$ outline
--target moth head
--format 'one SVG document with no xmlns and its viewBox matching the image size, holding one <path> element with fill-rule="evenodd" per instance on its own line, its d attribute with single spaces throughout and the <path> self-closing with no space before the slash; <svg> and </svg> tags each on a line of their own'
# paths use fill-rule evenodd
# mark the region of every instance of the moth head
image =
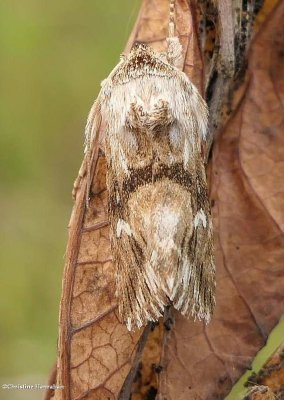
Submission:
<svg viewBox="0 0 284 400">
<path fill-rule="evenodd" d="M 160 54 L 156 52 L 149 46 L 144 43 L 136 42 L 133 46 L 129 54 L 124 58 L 123 56 L 122 62 L 113 75 L 111 79 L 112 83 L 119 84 L 123 84 L 133 79 L 146 77 L 153 76 L 170 76 L 173 72 L 173 68 Z"/>
<path fill-rule="evenodd" d="M 152 49 L 144 43 L 139 41 L 135 41 L 131 49 L 131 53 L 134 52 L 147 52 Z"/>
<path fill-rule="evenodd" d="M 127 61 L 128 63 L 137 69 L 146 67 L 144 66 L 147 65 L 152 65 L 153 63 L 153 58 L 155 58 L 155 54 L 153 50 L 150 47 L 143 43 L 139 42 L 135 42 L 128 56 Z"/>
</svg>

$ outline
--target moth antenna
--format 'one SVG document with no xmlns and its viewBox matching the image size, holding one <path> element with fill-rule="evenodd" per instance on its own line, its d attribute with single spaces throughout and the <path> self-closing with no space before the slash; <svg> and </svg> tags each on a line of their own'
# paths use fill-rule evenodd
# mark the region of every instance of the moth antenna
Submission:
<svg viewBox="0 0 284 400">
<path fill-rule="evenodd" d="M 178 36 L 175 36 L 176 26 L 176 1 L 174 0 L 169 0 L 169 19 L 168 32 L 167 45 L 168 43 L 167 56 L 168 62 L 173 65 L 180 69 L 182 69 L 182 46 L 179 40 Z"/>
<path fill-rule="evenodd" d="M 85 152 L 87 172 L 86 196 L 86 207 L 90 206 L 89 205 L 89 200 L 91 184 L 91 164 L 92 148 L 92 144 L 94 141 L 97 129 L 98 129 L 97 102 L 95 102 L 92 107 L 89 113 L 85 129 Z"/>
<path fill-rule="evenodd" d="M 91 145 L 90 147 L 91 139 L 90 134 L 86 134 L 85 143 L 85 150 L 87 175 L 86 180 L 87 178 L 86 187 L 86 200 L 85 198 L 86 204 L 87 209 L 89 206 L 90 186 L 91 188 L 90 180 L 90 176 L 91 176 L 90 172 L 91 164 Z"/>
<path fill-rule="evenodd" d="M 91 162 L 90 157 L 91 159 L 91 153 L 90 149 L 88 149 L 87 158 L 87 177 L 86 200 L 86 206 L 88 209 L 89 205 L 90 197 L 91 179 L 91 175 L 90 170 L 91 166 Z"/>
<path fill-rule="evenodd" d="M 175 31 L 175 0 L 169 0 L 170 5 L 169 6 L 169 20 L 168 37 L 170 38 L 174 37 Z"/>
</svg>

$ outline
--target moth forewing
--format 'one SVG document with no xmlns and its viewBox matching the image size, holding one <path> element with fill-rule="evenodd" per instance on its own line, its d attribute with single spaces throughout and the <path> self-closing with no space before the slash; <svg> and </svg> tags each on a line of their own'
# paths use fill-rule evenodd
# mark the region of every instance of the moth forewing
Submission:
<svg viewBox="0 0 284 400">
<path fill-rule="evenodd" d="M 215 273 L 212 242 L 212 227 L 204 166 L 201 155 L 201 142 L 206 136 L 208 114 L 206 104 L 187 76 L 145 45 L 138 45 L 123 59 L 103 84 L 94 111 L 95 116 L 90 115 L 91 126 L 87 130 L 90 145 L 93 139 L 94 127 L 100 117 L 104 126 L 104 149 L 108 168 L 107 181 L 109 200 L 110 233 L 113 259 L 117 271 L 116 282 L 120 316 L 130 329 L 138 328 L 150 321 L 155 321 L 163 314 L 165 306 L 171 304 L 187 316 L 209 320 L 213 310 L 214 302 Z"/>
</svg>

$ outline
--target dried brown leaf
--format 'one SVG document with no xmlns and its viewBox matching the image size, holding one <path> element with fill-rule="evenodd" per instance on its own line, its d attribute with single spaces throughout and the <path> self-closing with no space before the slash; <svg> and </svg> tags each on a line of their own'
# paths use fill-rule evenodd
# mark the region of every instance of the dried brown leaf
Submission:
<svg viewBox="0 0 284 400">
<path fill-rule="evenodd" d="M 94 175 L 91 189 L 92 195 L 89 208 L 85 208 L 86 177 L 82 178 L 71 217 L 62 292 L 60 311 L 60 330 L 58 352 L 57 385 L 63 385 L 65 389 L 56 391 L 55 400 L 106 399 L 128 398 L 141 352 L 148 333 L 147 329 L 143 334 L 143 329 L 134 333 L 129 333 L 124 325 L 119 322 L 117 311 L 117 302 L 115 296 L 115 273 L 112 262 L 108 230 L 106 175 L 106 164 L 103 154 L 94 152 L 93 159 L 93 171 Z M 136 41 L 151 43 L 156 49 L 165 50 L 165 40 L 167 36 L 168 3 L 152 0 L 143 3 L 137 23 L 127 49 Z M 189 9 L 186 1 L 180 0 L 178 4 L 179 33 L 185 47 L 192 46 L 189 42 L 188 21 Z M 186 68 L 192 69 L 193 60 Z M 158 25 L 160 36 L 156 38 Z M 151 374 L 148 367 L 147 373 Z"/>
<path fill-rule="evenodd" d="M 215 146 L 211 172 L 213 208 L 215 223 L 218 276 L 218 288 L 217 309 L 212 324 L 206 328 L 201 324 L 189 322 L 176 313 L 174 329 L 168 334 L 163 325 L 150 336 L 142 356 L 142 376 L 139 389 L 132 388 L 137 399 L 145 398 L 148 389 L 160 380 L 159 399 L 220 399 L 229 391 L 233 383 L 248 366 L 283 311 L 283 273 L 282 269 L 283 255 L 283 184 L 281 180 L 283 146 L 281 108 L 283 104 L 283 75 L 280 64 L 283 41 L 275 26 L 281 26 L 282 3 L 258 35 L 250 59 L 249 85 L 237 111 Z M 86 178 L 82 179 L 71 218 L 61 305 L 57 384 L 65 386 L 65 390 L 56 391 L 55 400 L 92 399 L 124 399 L 128 400 L 148 331 L 129 333 L 118 320 L 114 283 L 115 272 L 111 260 L 108 232 L 107 195 L 105 180 L 106 167 L 103 155 L 93 154 L 93 180 L 91 205 L 86 213 L 85 196 Z M 177 0 L 177 30 L 184 48 L 184 70 L 199 88 L 203 90 L 203 62 L 199 46 L 194 1 Z M 159 50 L 165 50 L 165 39 L 167 35 L 168 2 L 160 0 L 144 0 L 137 22 L 127 46 L 128 51 L 135 41 L 144 41 Z M 162 369 L 158 372 L 151 367 L 157 359 Z"/>
<path fill-rule="evenodd" d="M 114 278 L 115 274 L 111 258 L 108 230 L 107 201 L 107 193 L 105 184 L 106 164 L 103 155 L 94 156 L 94 168 L 95 172 L 91 189 L 91 199 L 89 208 L 85 209 L 85 179 L 83 181 L 76 198 L 76 202 L 74 207 L 70 224 L 69 239 L 66 258 L 61 306 L 59 348 L 57 385 L 63 385 L 65 389 L 56 391 L 55 399 L 116 399 L 135 357 L 135 349 L 143 332 L 130 333 L 118 320 Z"/>
<path fill-rule="evenodd" d="M 165 356 L 163 363 L 166 367 L 161 376 L 159 399 L 175 400 L 190 399 L 221 399 L 229 392 L 233 384 L 248 367 L 258 350 L 264 345 L 268 335 L 284 311 L 284 276 L 283 265 L 284 255 L 283 214 L 284 169 L 283 156 L 284 152 L 283 117 L 284 71 L 282 67 L 284 40 L 281 24 L 284 16 L 284 3 L 281 1 L 254 41 L 249 61 L 249 83 L 238 109 L 214 147 L 211 173 L 213 210 L 216 240 L 217 282 L 217 308 L 211 324 L 206 327 L 199 323 L 191 323 L 177 314 L 175 326 L 166 344 Z"/>
</svg>

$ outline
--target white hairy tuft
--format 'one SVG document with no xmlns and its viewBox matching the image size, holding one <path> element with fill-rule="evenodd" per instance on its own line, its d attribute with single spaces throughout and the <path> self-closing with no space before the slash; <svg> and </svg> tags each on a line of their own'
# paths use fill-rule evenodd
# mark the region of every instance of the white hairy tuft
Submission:
<svg viewBox="0 0 284 400">
<path fill-rule="evenodd" d="M 132 231 L 129 225 L 126 221 L 119 219 L 116 228 L 116 236 L 119 237 L 120 237 L 122 232 L 124 232 L 129 236 L 133 235 L 132 234 Z"/>
<path fill-rule="evenodd" d="M 207 219 L 205 214 L 203 210 L 204 209 L 200 209 L 197 213 L 194 219 L 194 225 L 195 229 L 199 224 L 201 221 L 204 229 L 205 228 L 207 227 Z"/>
</svg>

